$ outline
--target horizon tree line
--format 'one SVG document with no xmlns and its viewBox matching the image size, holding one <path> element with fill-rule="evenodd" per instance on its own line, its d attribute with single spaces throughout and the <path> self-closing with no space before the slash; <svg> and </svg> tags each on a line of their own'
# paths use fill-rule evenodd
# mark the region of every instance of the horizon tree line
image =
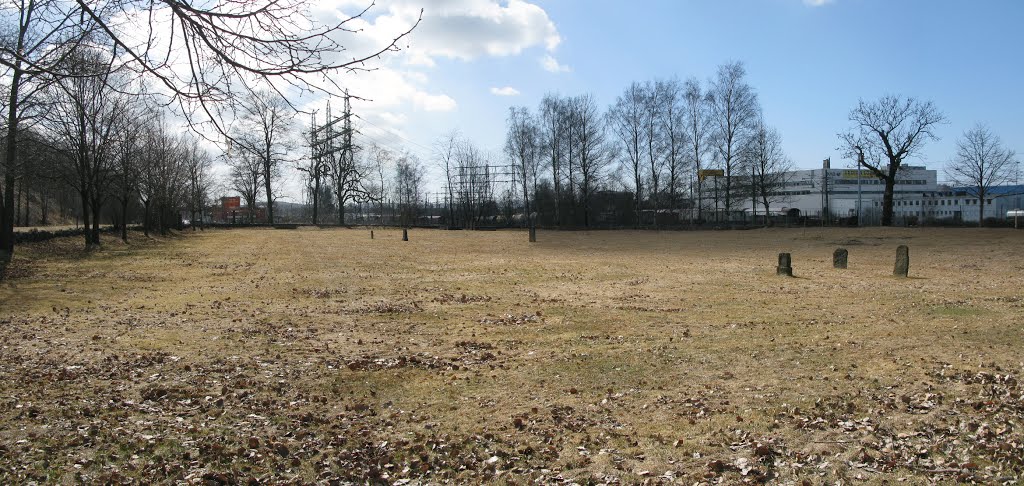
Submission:
<svg viewBox="0 0 1024 486">
<path fill-rule="evenodd" d="M 334 74 L 371 70 L 375 59 L 400 49 L 399 42 L 415 29 L 423 12 L 411 26 L 377 45 L 364 45 L 362 51 L 337 57 L 353 34 L 348 24 L 368 14 L 371 6 L 325 24 L 314 18 L 308 0 L 264 1 L 197 4 L 180 0 L 129 0 L 114 2 L 47 0 L 11 0 L 0 4 L 4 35 L 0 37 L 0 73 L 4 116 L 0 124 L 3 140 L 0 161 L 0 279 L 14 252 L 14 225 L 30 218 L 20 215 L 34 195 L 43 208 L 60 187 L 47 187 L 50 173 L 39 169 L 53 159 L 75 170 L 61 176 L 61 184 L 71 184 L 77 195 L 80 215 L 93 229 L 86 234 L 87 247 L 98 245 L 97 225 L 106 195 L 117 161 L 136 149 L 114 145 L 133 129 L 119 122 L 131 104 L 120 97 L 146 93 L 158 107 L 172 108 L 198 136 L 207 140 L 236 138 L 231 129 L 245 100 L 266 87 L 281 95 L 284 90 L 297 93 L 340 93 Z M 196 188 L 202 171 L 192 170 L 174 190 L 147 187 L 143 205 L 167 208 L 179 196 L 177 187 Z M 121 209 L 132 204 L 123 196 L 139 176 L 120 176 Z M 265 150 L 257 159 L 269 173 L 279 161 Z M 66 116 L 76 116 L 78 120 L 61 120 L 51 108 L 59 101 Z M 263 188 L 272 209 L 273 187 L 268 177 Z M 165 151 L 163 161 L 202 158 L 174 156 Z M 90 91 L 101 94 L 103 99 L 89 100 L 82 96 Z M 102 90 L 114 81 L 121 84 L 116 93 Z M 146 168 L 141 173 L 158 172 L 170 179 L 169 171 Z M 105 68 L 88 61 L 89 56 L 105 64 Z M 71 133 L 76 124 L 84 130 Z"/>
<path fill-rule="evenodd" d="M 694 77 L 683 82 L 676 78 L 631 83 L 609 108 L 601 111 L 592 95 L 568 96 L 545 94 L 535 114 L 525 107 L 510 107 L 504 151 L 521 180 L 520 195 L 529 214 L 531 200 L 544 199 L 538 193 L 551 188 L 551 208 L 556 226 L 592 224 L 592 197 L 598 191 L 623 190 L 632 195 L 633 226 L 648 224 L 642 214 L 652 212 L 651 224 L 658 224 L 658 214 L 664 211 L 677 215 L 687 213 L 689 221 L 701 221 L 709 207 L 704 201 L 706 196 L 729 215 L 740 199 L 760 200 L 766 214 L 784 182 L 780 177 L 791 165 L 782 149 L 780 134 L 765 124 L 755 90 L 745 81 L 745 68 L 739 61 L 720 66 L 715 77 L 703 83 Z M 717 168 L 723 172 L 721 191 L 705 191 L 704 170 Z"/>
<path fill-rule="evenodd" d="M 535 112 L 521 105 L 508 108 L 504 153 L 521 181 L 517 189 L 526 213 L 551 212 L 553 226 L 591 226 L 594 192 L 623 191 L 631 195 L 632 225 L 658 224 L 662 212 L 688 215 L 689 222 L 706 222 L 705 213 L 714 211 L 714 221 L 734 215 L 740 202 L 748 202 L 755 220 L 759 209 L 766 220 L 773 205 L 787 200 L 783 191 L 793 164 L 784 151 L 781 133 L 766 122 L 756 91 L 747 81 L 743 62 L 730 62 L 719 66 L 715 76 L 703 82 L 692 76 L 684 82 L 674 78 L 631 83 L 602 114 L 592 95 L 565 96 L 551 93 L 544 96 Z M 895 187 L 904 161 L 919 155 L 925 143 L 938 139 L 934 129 L 948 121 L 932 102 L 901 95 L 885 95 L 875 101 L 860 100 L 848 115 L 852 128 L 838 134 L 842 154 L 858 162 L 883 184 L 882 226 L 892 225 Z M 983 201 L 992 188 L 1016 179 L 1019 170 L 1015 152 L 1003 146 L 1001 139 L 984 124 L 978 124 L 958 138 L 956 154 L 948 161 L 945 173 L 950 180 Z"/>
</svg>

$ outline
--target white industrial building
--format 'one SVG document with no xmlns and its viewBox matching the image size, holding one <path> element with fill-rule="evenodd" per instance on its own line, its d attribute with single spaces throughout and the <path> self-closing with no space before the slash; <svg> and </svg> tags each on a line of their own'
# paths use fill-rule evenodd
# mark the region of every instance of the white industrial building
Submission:
<svg viewBox="0 0 1024 486">
<path fill-rule="evenodd" d="M 787 172 L 786 182 L 779 193 L 780 204 L 787 206 L 788 210 L 797 209 L 801 216 L 826 217 L 831 220 L 857 217 L 858 199 L 865 224 L 879 223 L 885 184 L 866 169 L 813 169 Z M 899 173 L 894 188 L 894 201 L 909 199 L 938 190 L 937 172 L 921 166 L 904 166 Z"/>
<path fill-rule="evenodd" d="M 884 183 L 866 169 L 811 169 L 786 172 L 783 185 L 770 196 L 769 213 L 777 217 L 824 219 L 837 223 L 850 220 L 858 215 L 858 200 L 863 224 L 880 224 L 884 187 Z M 894 225 L 934 222 L 967 223 L 979 221 L 980 206 L 976 192 L 973 188 L 953 187 L 938 184 L 937 171 L 921 166 L 903 166 L 899 172 L 894 190 Z M 1024 208 L 1024 185 L 992 187 L 986 197 L 984 218 L 1004 219 L 1008 211 Z M 752 214 L 763 215 L 764 211 L 760 197 L 754 205 L 748 195 L 735 201 L 731 220 L 748 220 Z M 721 181 L 711 181 L 712 185 L 705 182 L 704 199 L 705 211 L 715 213 L 714 182 L 721 188 Z"/>
</svg>

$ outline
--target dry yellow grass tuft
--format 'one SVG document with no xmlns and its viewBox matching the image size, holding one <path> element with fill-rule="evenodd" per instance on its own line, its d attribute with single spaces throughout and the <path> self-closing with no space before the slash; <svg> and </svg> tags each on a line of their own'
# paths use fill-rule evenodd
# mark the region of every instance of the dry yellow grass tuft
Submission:
<svg viewBox="0 0 1024 486">
<path fill-rule="evenodd" d="M 211 230 L 161 243 L 117 245 L 95 253 L 70 252 L 74 244 L 54 242 L 22 251 L 10 280 L 0 286 L 0 482 L 308 482 L 599 482 L 729 483 L 777 481 L 787 483 L 1021 481 L 1024 476 L 1024 362 L 1024 263 L 1019 252 L 1024 231 L 946 229 L 778 229 L 726 232 L 539 232 L 539 243 L 527 244 L 526 232 L 456 232 L 412 230 L 406 243 L 398 230 L 334 230 Z M 911 279 L 891 277 L 896 245 L 910 245 Z M 791 251 L 796 278 L 775 277 L 776 255 Z M 849 270 L 831 268 L 832 249 L 849 248 Z"/>
</svg>

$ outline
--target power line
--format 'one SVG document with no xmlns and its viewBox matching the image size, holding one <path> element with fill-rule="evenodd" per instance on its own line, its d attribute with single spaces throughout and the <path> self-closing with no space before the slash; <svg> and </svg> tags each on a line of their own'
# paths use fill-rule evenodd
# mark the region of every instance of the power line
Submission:
<svg viewBox="0 0 1024 486">
<path fill-rule="evenodd" d="M 421 148 L 430 152 L 433 152 L 433 149 L 411 140 L 403 136 L 392 130 L 378 125 L 355 113 L 354 116 L 371 125 L 381 130 L 388 132 L 393 135 L 409 143 L 417 146 Z"/>
</svg>

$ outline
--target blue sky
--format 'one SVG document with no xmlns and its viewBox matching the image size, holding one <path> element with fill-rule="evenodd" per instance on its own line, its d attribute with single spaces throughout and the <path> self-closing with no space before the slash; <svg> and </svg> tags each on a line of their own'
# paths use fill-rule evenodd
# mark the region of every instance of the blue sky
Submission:
<svg viewBox="0 0 1024 486">
<path fill-rule="evenodd" d="M 608 105 L 630 82 L 671 77 L 708 79 L 722 63 L 734 60 L 745 62 L 749 82 L 758 93 L 766 120 L 782 133 L 785 150 L 798 168 L 818 167 L 823 158 L 832 157 L 834 167 L 850 164 L 838 155 L 836 133 L 850 126 L 846 117 L 859 98 L 870 100 L 886 94 L 901 94 L 933 101 L 950 121 L 936 130 L 941 139 L 926 146 L 921 159 L 908 161 L 939 169 L 954 155 L 956 137 L 978 122 L 985 122 L 1012 149 L 1024 151 L 1024 53 L 1024 1 L 961 1 L 833 0 L 822 3 L 799 0 L 612 1 L 552 0 L 493 2 L 486 0 L 384 1 L 367 22 L 367 36 L 384 38 L 421 6 L 425 11 L 423 22 L 410 38 L 408 49 L 384 60 L 380 72 L 347 76 L 345 82 L 372 101 L 355 105 L 364 118 L 367 140 L 429 157 L 431 144 L 446 131 L 456 129 L 498 157 L 505 132 L 505 116 L 511 104 L 534 108 L 547 91 L 567 95 L 592 92 L 601 105 Z M 518 95 L 494 95 L 491 88 L 513 88 Z M 562 70 L 545 70 L 544 59 L 557 62 Z M 400 88 L 378 79 L 390 75 Z"/>
</svg>

